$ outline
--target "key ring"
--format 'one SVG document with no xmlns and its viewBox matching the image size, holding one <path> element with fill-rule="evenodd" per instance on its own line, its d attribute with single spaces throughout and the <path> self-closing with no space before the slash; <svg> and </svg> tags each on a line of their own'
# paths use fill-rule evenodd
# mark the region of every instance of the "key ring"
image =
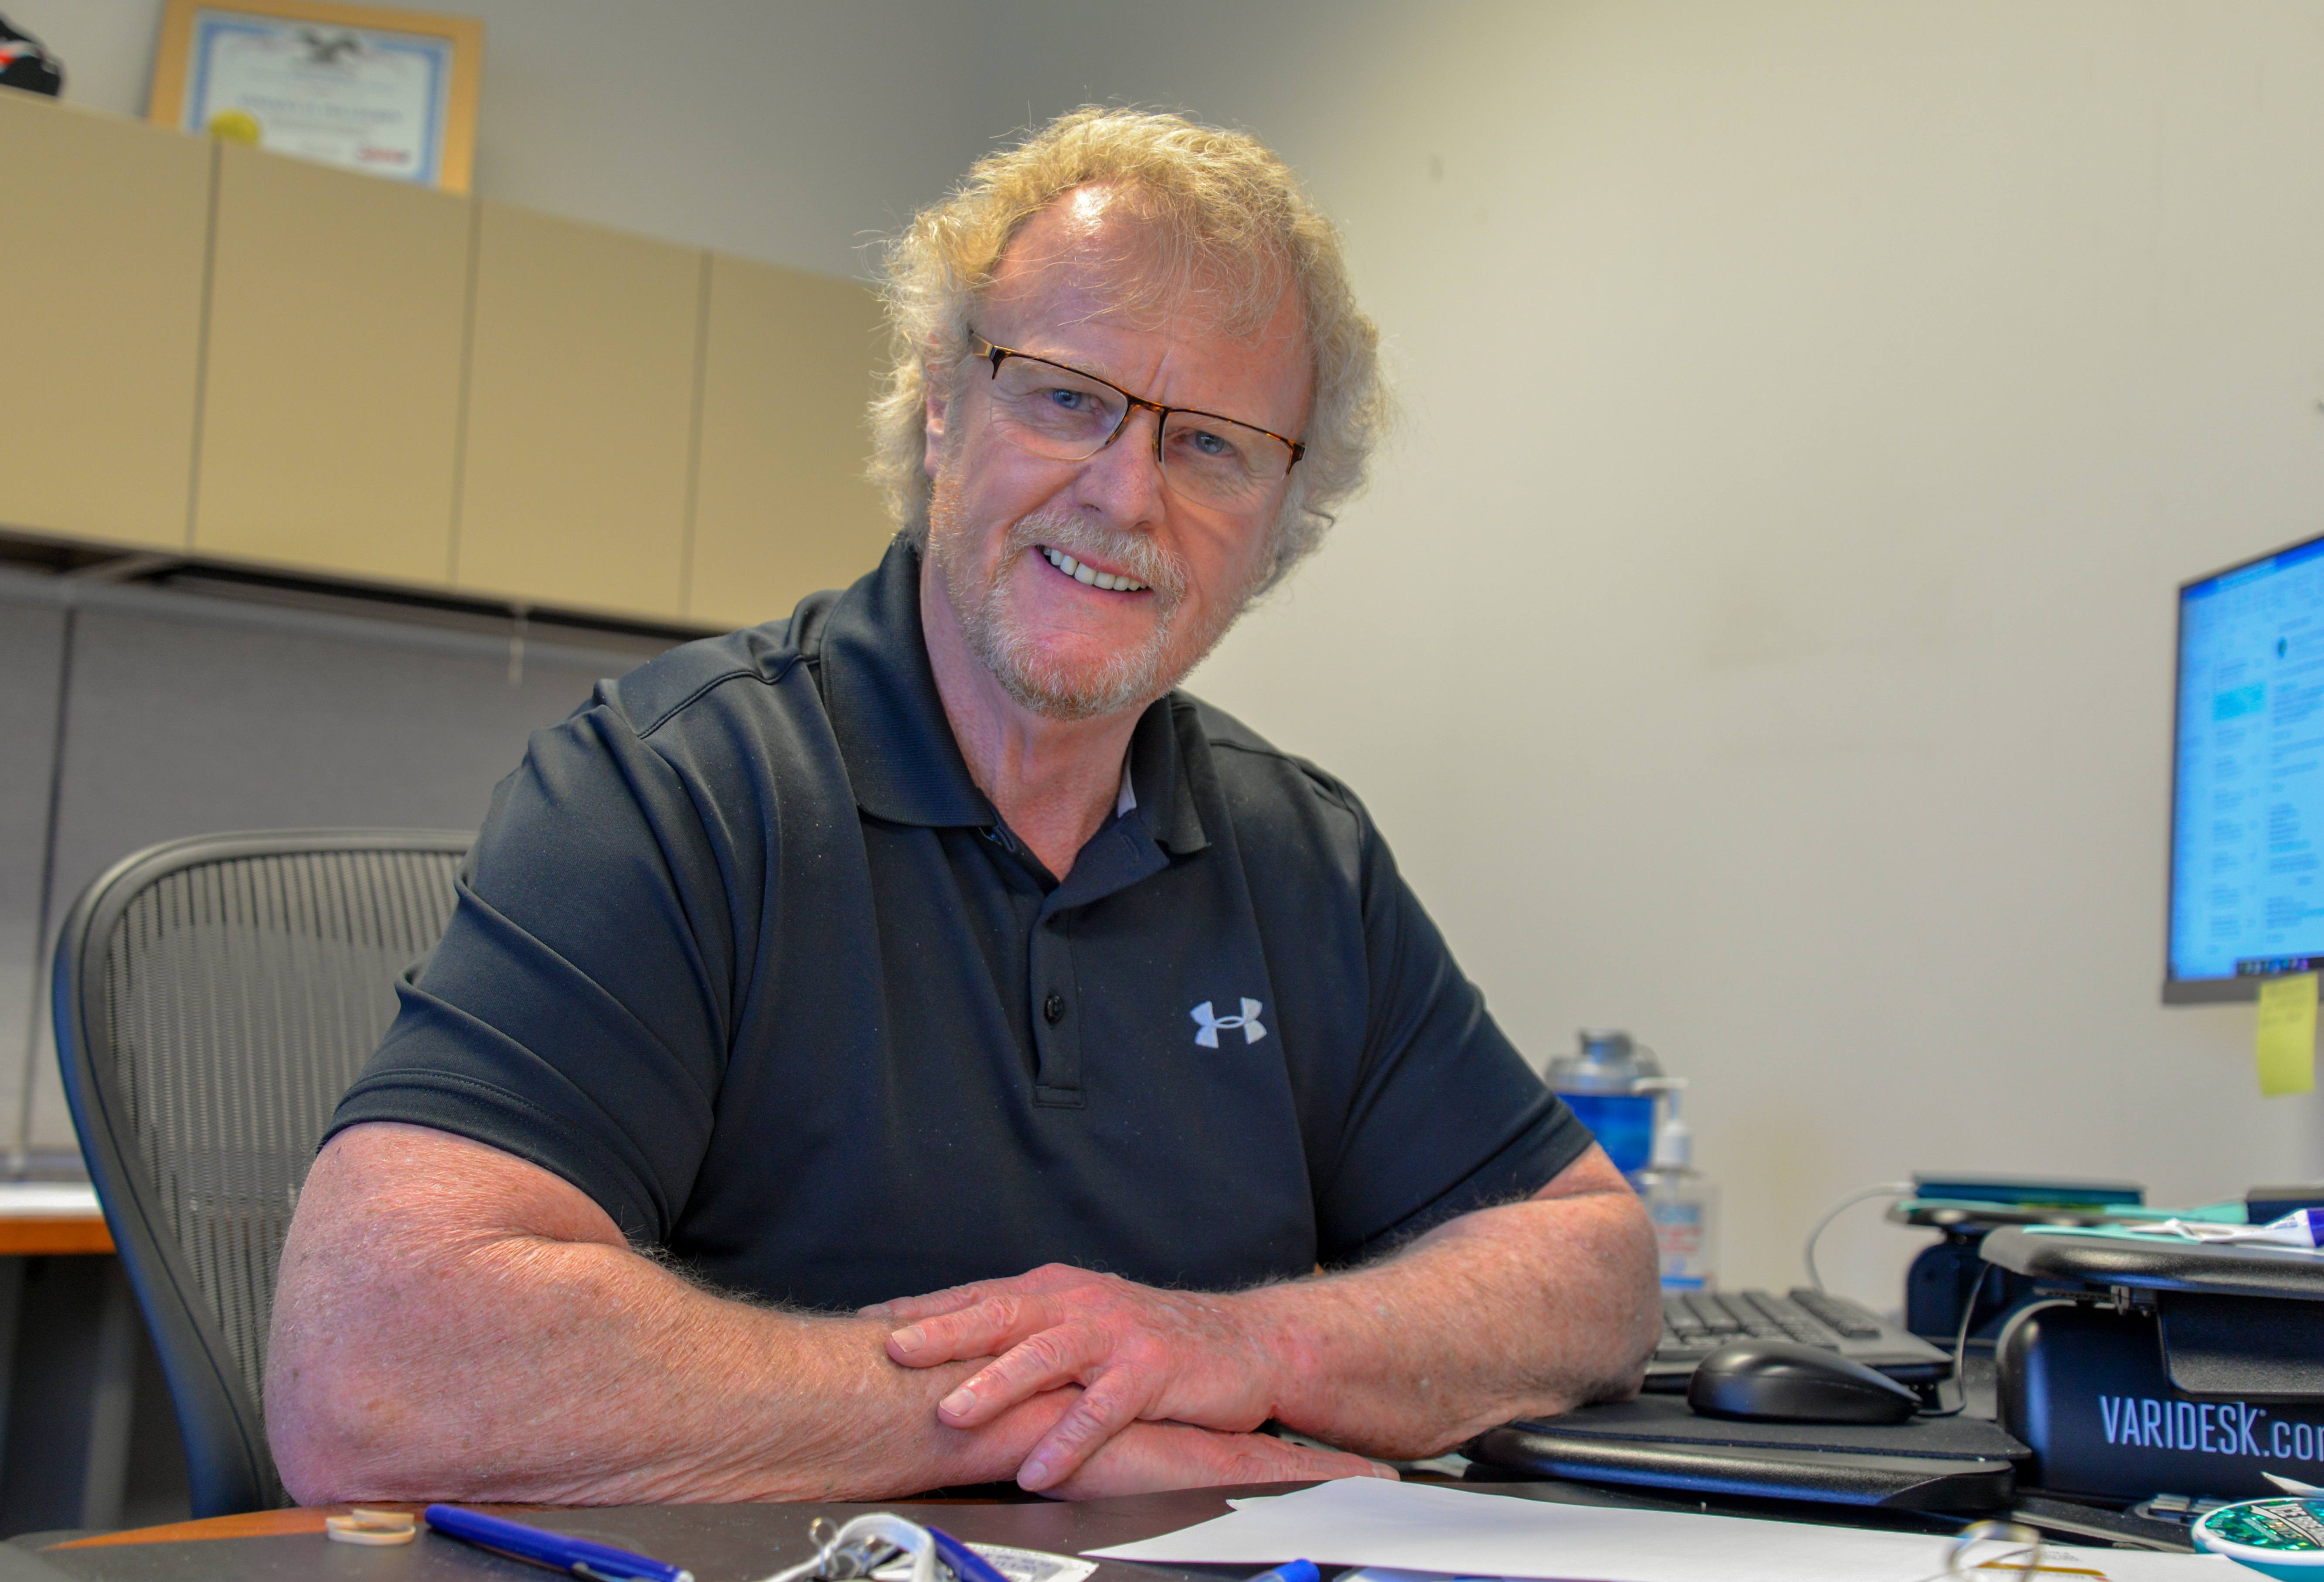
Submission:
<svg viewBox="0 0 2324 1582">
<path fill-rule="evenodd" d="M 856 1582 L 901 1552 L 912 1557 L 908 1582 L 945 1582 L 938 1575 L 936 1543 L 927 1529 L 887 1513 L 874 1513 L 854 1518 L 835 1530 L 826 1518 L 818 1517 L 809 1525 L 809 1538 L 817 1547 L 811 1558 L 765 1578 L 763 1582 Z"/>
</svg>

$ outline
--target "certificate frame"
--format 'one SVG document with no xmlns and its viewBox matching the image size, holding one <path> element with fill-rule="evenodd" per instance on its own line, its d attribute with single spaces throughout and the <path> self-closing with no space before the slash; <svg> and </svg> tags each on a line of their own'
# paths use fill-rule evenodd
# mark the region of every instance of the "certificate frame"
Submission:
<svg viewBox="0 0 2324 1582">
<path fill-rule="evenodd" d="M 208 125 L 213 109 L 208 100 L 208 69 L 216 39 L 227 30 L 254 36 L 272 30 L 287 32 L 297 24 L 316 24 L 368 34 L 399 35 L 413 54 L 424 57 L 434 73 L 419 171 L 408 177 L 383 171 L 380 174 L 460 194 L 470 190 L 484 26 L 476 19 L 311 0 L 166 0 L 147 116 L 152 123 L 199 133 Z"/>
</svg>

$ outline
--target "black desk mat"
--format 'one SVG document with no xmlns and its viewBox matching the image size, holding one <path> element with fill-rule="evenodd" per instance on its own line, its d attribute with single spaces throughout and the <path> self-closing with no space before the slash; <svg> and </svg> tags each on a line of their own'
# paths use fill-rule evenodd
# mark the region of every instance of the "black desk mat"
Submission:
<svg viewBox="0 0 2324 1582">
<path fill-rule="evenodd" d="M 1564 1436 L 1725 1447 L 1868 1453 L 1957 1459 L 2024 1459 L 2032 1450 L 1988 1420 L 1967 1416 L 1917 1419 L 1901 1425 L 1850 1425 L 1742 1421 L 1702 1416 L 1693 1412 L 1682 1397 L 1644 1394 L 1629 1402 L 1586 1407 L 1560 1417 L 1522 1423 L 1517 1426 Z"/>
</svg>

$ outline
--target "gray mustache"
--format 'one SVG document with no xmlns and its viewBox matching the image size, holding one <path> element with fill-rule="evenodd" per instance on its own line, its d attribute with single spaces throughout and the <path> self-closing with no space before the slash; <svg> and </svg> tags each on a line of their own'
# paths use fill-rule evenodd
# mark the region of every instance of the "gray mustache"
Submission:
<svg viewBox="0 0 2324 1582">
<path fill-rule="evenodd" d="M 1161 550 L 1152 540 L 1142 536 L 1094 531 L 1074 520 L 1044 520 L 1038 516 L 1022 519 L 1010 532 L 1012 551 L 1045 545 L 1081 559 L 1085 555 L 1129 575 L 1167 600 L 1175 602 L 1186 586 L 1186 573 L 1177 558 Z"/>
</svg>

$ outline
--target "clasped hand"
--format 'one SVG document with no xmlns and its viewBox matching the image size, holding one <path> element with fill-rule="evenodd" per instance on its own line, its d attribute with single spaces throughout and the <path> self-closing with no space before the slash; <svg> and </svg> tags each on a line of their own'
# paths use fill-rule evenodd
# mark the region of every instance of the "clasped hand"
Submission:
<svg viewBox="0 0 2324 1582">
<path fill-rule="evenodd" d="M 989 1356 L 994 1359 L 938 1403 L 939 1420 L 954 1429 L 976 1429 L 1041 1392 L 1078 1383 L 1080 1398 L 1032 1448 L 1020 1466 L 1019 1483 L 1028 1490 L 1057 1489 L 1114 1436 L 1139 1420 L 1165 1420 L 1238 1434 L 1255 1429 L 1275 1414 L 1280 1368 L 1272 1340 L 1246 1321 L 1247 1298 L 1163 1291 L 1067 1265 L 1051 1264 L 1014 1278 L 958 1287 L 866 1308 L 862 1314 L 899 1325 L 887 1340 L 887 1354 L 899 1365 L 918 1368 Z M 1333 1454 L 1300 1476 L 1333 1476 L 1383 1471 L 1357 1457 Z"/>
</svg>

